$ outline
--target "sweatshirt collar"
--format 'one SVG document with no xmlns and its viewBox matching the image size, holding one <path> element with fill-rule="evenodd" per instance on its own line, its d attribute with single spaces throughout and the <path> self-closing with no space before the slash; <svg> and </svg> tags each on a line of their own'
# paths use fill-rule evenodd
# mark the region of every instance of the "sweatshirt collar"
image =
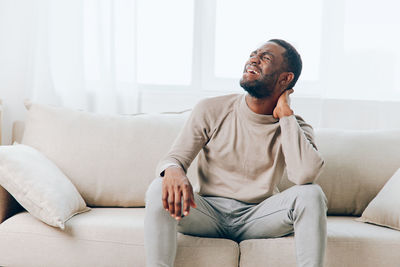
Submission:
<svg viewBox="0 0 400 267">
<path fill-rule="evenodd" d="M 279 121 L 279 119 L 274 118 L 273 115 L 268 115 L 258 114 L 252 111 L 248 106 L 245 99 L 246 94 L 243 94 L 239 105 L 239 113 L 243 115 L 245 119 L 252 121 L 259 124 L 271 124 L 275 123 Z"/>
</svg>

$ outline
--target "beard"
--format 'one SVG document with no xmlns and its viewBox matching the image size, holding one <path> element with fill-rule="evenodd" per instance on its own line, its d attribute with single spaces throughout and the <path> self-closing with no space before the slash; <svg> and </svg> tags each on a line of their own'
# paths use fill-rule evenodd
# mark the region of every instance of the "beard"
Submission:
<svg viewBox="0 0 400 267">
<path fill-rule="evenodd" d="M 277 72 L 276 72 L 263 76 L 261 80 L 246 80 L 242 77 L 240 81 L 240 86 L 253 97 L 258 99 L 269 98 L 274 92 L 275 85 L 279 76 Z"/>
</svg>

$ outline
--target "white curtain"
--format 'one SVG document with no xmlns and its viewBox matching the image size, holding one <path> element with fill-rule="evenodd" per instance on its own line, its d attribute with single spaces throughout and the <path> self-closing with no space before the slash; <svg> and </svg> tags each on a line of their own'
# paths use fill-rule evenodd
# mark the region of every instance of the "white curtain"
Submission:
<svg viewBox="0 0 400 267">
<path fill-rule="evenodd" d="M 114 113 L 133 113 L 141 111 L 141 91 L 161 88 L 164 92 L 169 89 L 173 90 L 191 87 L 193 33 L 194 1 L 184 0 L 163 1 L 159 0 L 146 1 L 142 0 L 62 0 L 58 1 L 46 0 L 34 0 L 33 5 L 33 15 L 25 22 L 32 32 L 32 61 L 30 67 L 32 78 L 32 98 L 36 101 L 79 108 L 97 112 Z"/>
<path fill-rule="evenodd" d="M 134 82 L 134 67 L 135 61 L 134 52 L 134 19 L 135 13 L 133 1 L 89 1 L 71 0 L 65 1 L 35 0 L 32 21 L 27 21 L 27 26 L 31 27 L 32 37 L 32 58 L 30 71 L 32 76 L 32 99 L 39 102 L 66 106 L 99 112 L 114 113 L 123 113 L 136 112 L 138 107 L 136 90 Z"/>
</svg>

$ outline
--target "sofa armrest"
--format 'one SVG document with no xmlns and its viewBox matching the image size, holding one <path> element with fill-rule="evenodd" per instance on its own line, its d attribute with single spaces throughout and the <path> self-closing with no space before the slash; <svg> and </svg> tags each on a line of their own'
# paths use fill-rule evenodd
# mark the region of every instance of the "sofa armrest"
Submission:
<svg viewBox="0 0 400 267">
<path fill-rule="evenodd" d="M 12 135 L 12 139 L 11 143 L 12 145 L 15 141 L 21 144 L 23 136 L 25 127 L 25 123 L 22 121 L 18 121 L 18 120 L 13 122 Z"/>
<path fill-rule="evenodd" d="M 10 217 L 11 217 L 17 213 L 24 210 L 24 209 L 14 198 L 10 193 L 1 186 L 0 187 L 0 223 L 1 223 Z"/>
</svg>

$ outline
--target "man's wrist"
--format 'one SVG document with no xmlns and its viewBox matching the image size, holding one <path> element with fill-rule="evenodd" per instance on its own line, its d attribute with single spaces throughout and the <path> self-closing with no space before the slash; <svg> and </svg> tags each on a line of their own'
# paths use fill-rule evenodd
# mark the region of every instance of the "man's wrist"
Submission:
<svg viewBox="0 0 400 267">
<path fill-rule="evenodd" d="M 183 168 L 179 165 L 175 163 L 169 163 L 162 165 L 162 167 L 160 169 L 160 176 L 163 177 L 164 177 L 165 173 L 165 169 L 166 170 L 171 167 L 175 166 L 177 168 L 181 168 L 181 169 Z"/>
<path fill-rule="evenodd" d="M 290 116 L 294 114 L 293 110 L 287 105 L 288 106 L 286 106 L 279 111 L 277 115 L 278 115 L 279 119 L 286 116 Z"/>
<path fill-rule="evenodd" d="M 185 173 L 182 167 L 178 165 L 173 165 L 169 166 L 169 167 L 165 169 L 164 173 L 167 174 L 167 172 L 169 173 L 173 172 L 177 172 L 182 174 L 186 174 Z"/>
<path fill-rule="evenodd" d="M 182 167 L 178 165 L 174 164 L 169 166 L 165 169 L 172 168 L 177 168 L 182 169 Z"/>
</svg>

